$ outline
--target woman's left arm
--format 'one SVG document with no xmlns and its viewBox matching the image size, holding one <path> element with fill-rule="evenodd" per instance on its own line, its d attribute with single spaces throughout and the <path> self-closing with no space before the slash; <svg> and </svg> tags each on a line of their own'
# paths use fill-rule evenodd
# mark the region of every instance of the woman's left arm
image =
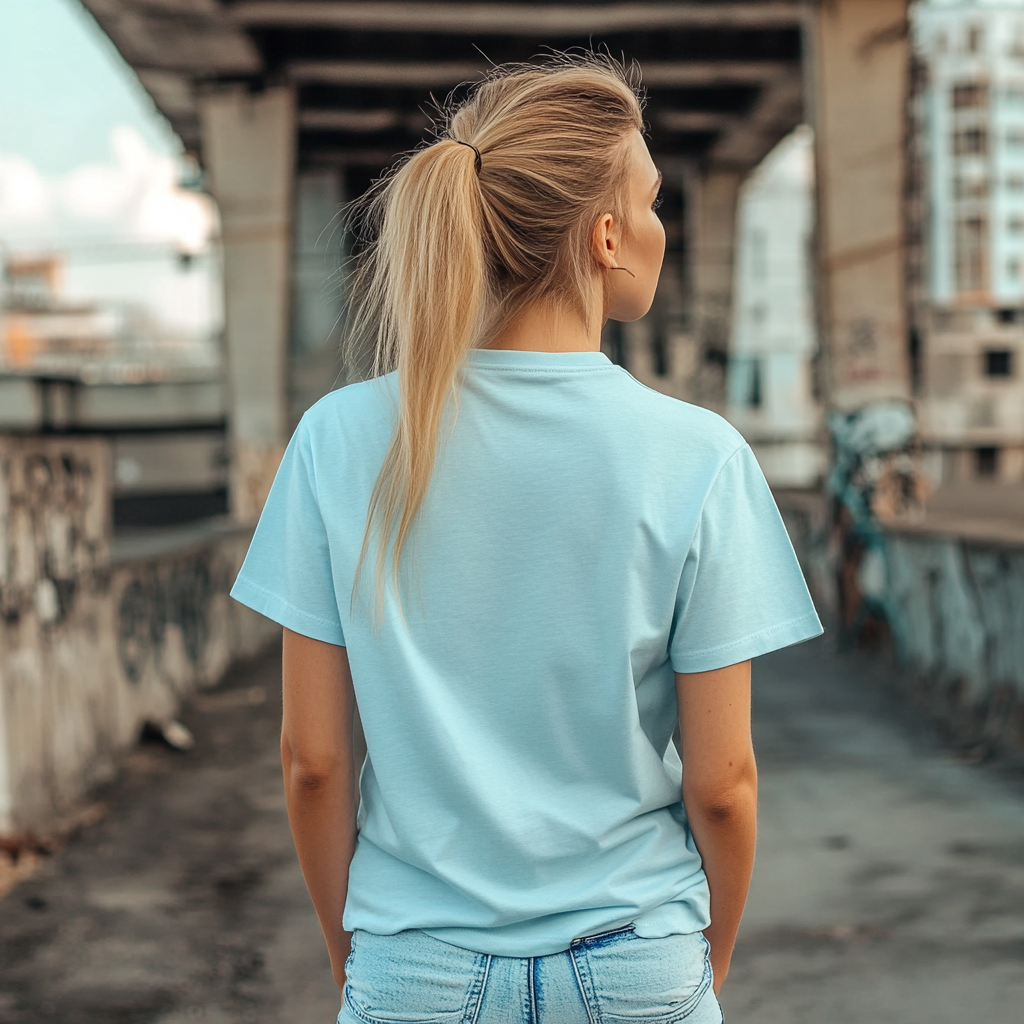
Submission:
<svg viewBox="0 0 1024 1024">
<path fill-rule="evenodd" d="M 281 747 L 288 816 L 300 866 L 328 946 L 334 978 L 343 994 L 345 981 L 344 967 L 350 948 L 351 934 L 342 929 L 342 917 L 347 894 L 349 868 L 356 842 L 356 801 L 352 735 L 355 702 L 346 648 L 307 638 L 285 628 L 283 642 L 283 717 Z"/>
</svg>

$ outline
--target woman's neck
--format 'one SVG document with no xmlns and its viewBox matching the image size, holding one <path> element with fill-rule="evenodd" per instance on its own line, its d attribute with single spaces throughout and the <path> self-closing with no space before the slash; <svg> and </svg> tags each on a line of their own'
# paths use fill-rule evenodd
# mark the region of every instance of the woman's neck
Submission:
<svg viewBox="0 0 1024 1024">
<path fill-rule="evenodd" d="M 599 351 L 601 342 L 601 323 L 597 321 L 589 328 L 579 317 L 552 303 L 540 302 L 532 305 L 522 312 L 508 329 L 498 334 L 486 347 L 496 349 L 554 352 Z"/>
</svg>

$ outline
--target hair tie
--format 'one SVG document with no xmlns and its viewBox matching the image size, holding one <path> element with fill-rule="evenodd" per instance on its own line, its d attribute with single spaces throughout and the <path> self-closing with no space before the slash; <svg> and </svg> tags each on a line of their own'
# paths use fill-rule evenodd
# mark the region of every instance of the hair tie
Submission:
<svg viewBox="0 0 1024 1024">
<path fill-rule="evenodd" d="M 472 149 L 475 154 L 475 169 L 478 177 L 482 168 L 482 159 L 480 151 L 473 144 L 460 140 L 453 140 L 458 144 L 466 146 Z"/>
</svg>

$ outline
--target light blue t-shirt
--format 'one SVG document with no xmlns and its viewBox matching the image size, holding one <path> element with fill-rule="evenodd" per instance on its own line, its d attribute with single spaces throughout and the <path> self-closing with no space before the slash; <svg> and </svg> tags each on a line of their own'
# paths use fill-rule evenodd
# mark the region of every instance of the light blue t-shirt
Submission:
<svg viewBox="0 0 1024 1024">
<path fill-rule="evenodd" d="M 350 600 L 369 499 L 396 421 L 395 374 L 334 391 L 306 413 L 291 440 L 231 595 L 291 630 L 347 649 L 368 752 L 360 783 L 359 835 L 350 873 L 343 927 L 385 934 L 415 928 L 469 950 L 521 958 L 566 950 L 572 939 L 634 922 L 641 937 L 694 932 L 708 925 L 708 887 L 681 802 L 681 765 L 671 738 L 678 718 L 673 672 L 697 672 L 727 666 L 815 636 L 822 631 L 783 523 L 758 465 L 741 436 L 719 416 L 648 389 L 600 353 L 475 350 L 468 356 L 455 423 L 443 439 L 427 495 L 403 559 L 402 619 L 390 588 L 378 632 L 372 621 L 374 566 L 368 558 L 354 605 Z"/>
</svg>

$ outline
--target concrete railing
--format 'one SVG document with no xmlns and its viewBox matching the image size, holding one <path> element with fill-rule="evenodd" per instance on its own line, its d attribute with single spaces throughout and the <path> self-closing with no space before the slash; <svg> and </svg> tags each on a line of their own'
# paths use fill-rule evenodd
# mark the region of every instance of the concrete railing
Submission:
<svg viewBox="0 0 1024 1024">
<path fill-rule="evenodd" d="M 843 631 L 843 609 L 850 619 L 851 593 L 862 603 L 859 622 L 875 616 L 886 624 L 882 634 L 875 630 L 873 637 L 888 635 L 890 652 L 900 669 L 890 677 L 900 680 L 926 713 L 937 720 L 963 745 L 977 749 L 979 755 L 1024 751 L 1024 519 L 1013 492 L 1004 491 L 1013 508 L 1001 509 L 975 492 L 964 496 L 964 509 L 940 506 L 914 522 L 889 523 L 879 527 L 882 542 L 852 564 L 841 564 L 838 534 L 833 528 L 830 500 L 824 493 L 778 492 L 777 500 L 819 608 Z M 988 508 L 986 516 L 964 512 L 980 506 Z M 839 598 L 839 588 L 846 588 L 843 602 Z"/>
<path fill-rule="evenodd" d="M 215 684 L 232 660 L 257 652 L 275 633 L 271 623 L 227 598 L 227 592 L 246 550 L 250 531 L 225 523 L 209 523 L 114 539 L 111 528 L 112 458 L 109 438 L 48 435 L 0 435 L 0 834 L 23 831 L 45 833 L 60 823 L 91 786 L 113 774 L 119 754 L 136 740 L 143 722 L 165 723 L 174 718 L 181 697 L 197 687 Z"/>
</svg>

